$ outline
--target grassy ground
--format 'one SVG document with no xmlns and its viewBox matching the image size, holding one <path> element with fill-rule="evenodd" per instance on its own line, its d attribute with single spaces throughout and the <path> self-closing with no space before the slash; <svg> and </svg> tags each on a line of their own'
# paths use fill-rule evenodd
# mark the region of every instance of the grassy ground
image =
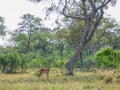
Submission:
<svg viewBox="0 0 120 90">
<path fill-rule="evenodd" d="M 37 70 L 28 70 L 29 73 L 23 74 L 0 74 L 0 90 L 120 90 L 120 83 L 119 85 L 116 81 L 116 75 L 114 75 L 112 71 L 106 71 L 88 72 L 75 72 L 75 75 L 71 76 L 67 76 L 63 74 L 65 73 L 61 73 L 61 71 L 57 69 L 52 69 L 49 76 L 49 79 L 46 78 L 46 75 L 41 76 L 40 78 L 35 75 L 36 71 Z M 106 78 L 109 78 L 107 77 L 112 77 L 113 81 L 112 81 L 109 83 L 105 83 Z"/>
</svg>

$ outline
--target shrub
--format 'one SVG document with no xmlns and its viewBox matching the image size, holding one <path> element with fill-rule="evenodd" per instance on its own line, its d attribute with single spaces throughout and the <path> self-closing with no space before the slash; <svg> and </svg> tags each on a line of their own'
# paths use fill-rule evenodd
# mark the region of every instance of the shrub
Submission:
<svg viewBox="0 0 120 90">
<path fill-rule="evenodd" d="M 95 53 L 94 58 L 97 62 L 97 66 L 103 68 L 109 68 L 107 67 L 112 68 L 116 68 L 117 67 L 120 60 L 120 51 L 114 50 L 110 47 L 106 47 L 104 48 L 103 48 L 97 52 Z"/>
<path fill-rule="evenodd" d="M 41 65 L 40 59 L 32 59 L 29 63 L 29 68 L 39 68 Z"/>
</svg>

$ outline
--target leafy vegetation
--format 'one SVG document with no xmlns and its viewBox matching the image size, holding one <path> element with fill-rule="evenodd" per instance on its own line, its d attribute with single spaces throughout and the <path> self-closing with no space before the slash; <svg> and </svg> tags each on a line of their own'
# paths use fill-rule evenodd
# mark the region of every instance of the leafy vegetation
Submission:
<svg viewBox="0 0 120 90">
<path fill-rule="evenodd" d="M 106 47 L 104 48 L 103 48 L 99 51 L 95 53 L 95 59 L 97 62 L 98 67 L 107 68 L 114 68 L 118 67 L 120 59 L 120 51 L 116 50 L 114 50 L 110 47 Z"/>
<path fill-rule="evenodd" d="M 77 31 L 77 26 L 75 29 L 74 25 L 81 25 L 81 28 L 85 28 L 84 27 L 83 23 L 75 22 L 77 23 L 71 23 L 68 29 L 62 29 L 58 28 L 54 31 L 48 28 L 42 26 L 42 21 L 39 17 L 40 21 L 41 22 L 31 22 L 31 25 L 35 26 L 34 25 L 35 23 L 39 23 L 41 25 L 36 27 L 32 28 L 32 32 L 27 29 L 31 26 L 26 27 L 26 28 L 20 25 L 20 27 L 13 32 L 10 33 L 12 33 L 10 45 L 3 47 L 0 48 L 0 61 L 1 69 L 2 73 L 7 71 L 12 73 L 19 72 L 24 72 L 29 68 L 36 68 L 47 67 L 48 63 L 49 62 L 53 63 L 50 65 L 54 68 L 63 68 L 68 60 L 73 54 L 79 42 L 77 42 L 81 37 L 81 36 L 77 34 L 83 32 L 81 31 Z M 114 37 L 112 41 L 119 40 L 119 29 L 117 23 L 109 19 L 109 21 L 106 17 L 104 21 L 104 19 L 102 20 L 104 24 L 101 25 L 101 26 L 105 25 L 104 26 L 103 28 L 99 28 L 98 32 L 96 32 L 93 39 L 77 59 L 78 61 L 75 67 L 76 68 L 80 68 L 85 71 L 90 71 L 94 68 L 119 68 L 120 53 L 119 46 L 119 41 L 118 44 L 112 44 L 116 42 L 109 42 L 109 39 L 108 34 L 112 34 Z M 39 18 L 33 16 L 29 14 L 25 14 L 27 15 L 23 15 L 23 17 L 28 17 L 27 19 L 23 19 L 24 22 L 27 22 L 29 19 L 34 21 L 35 20 Z M 109 29 L 113 29 L 117 28 L 114 32 L 109 30 Z M 112 28 L 108 25 L 110 24 L 111 26 L 111 21 L 113 24 Z M 107 19 L 109 22 L 105 23 Z M 32 33 L 28 37 L 29 34 L 27 33 Z M 106 25 L 110 27 L 107 28 Z M 81 59 L 83 60 L 81 63 Z M 81 64 L 82 62 L 82 66 L 81 68 Z"/>
</svg>

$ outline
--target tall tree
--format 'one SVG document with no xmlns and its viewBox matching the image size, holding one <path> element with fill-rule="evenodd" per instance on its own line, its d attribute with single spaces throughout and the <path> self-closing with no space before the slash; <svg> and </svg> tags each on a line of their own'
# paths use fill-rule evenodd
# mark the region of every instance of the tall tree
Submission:
<svg viewBox="0 0 120 90">
<path fill-rule="evenodd" d="M 29 58 L 30 49 L 32 40 L 33 38 L 32 37 L 34 33 L 40 30 L 41 26 L 41 19 L 37 17 L 35 17 L 32 15 L 28 14 L 24 14 L 21 18 L 22 20 L 23 21 L 18 24 L 19 26 L 19 28 L 14 31 L 13 35 L 14 39 L 18 44 L 22 43 L 26 50 L 25 51 L 27 52 L 25 52 L 27 56 L 26 59 L 26 64 L 27 66 L 27 62 Z"/>
<path fill-rule="evenodd" d="M 40 54 L 43 56 L 47 54 L 48 54 L 48 53 L 49 49 L 48 51 L 47 47 L 50 43 L 48 42 L 52 40 L 49 40 L 52 38 L 50 37 L 54 37 L 53 36 L 50 31 L 52 30 L 49 29 L 44 27 L 42 28 L 41 28 L 39 32 L 34 33 L 33 37 L 34 41 L 34 50 L 37 51 L 41 50 L 42 53 Z"/>
<path fill-rule="evenodd" d="M 83 34 L 75 52 L 68 62 L 66 64 L 66 68 L 68 71 L 67 75 L 73 75 L 73 68 L 77 61 L 77 59 L 76 59 L 85 47 L 91 40 L 94 35 L 95 31 L 96 31 L 98 26 L 99 26 L 99 24 L 104 14 L 105 9 L 106 9 L 111 1 L 112 5 L 116 5 L 115 4 L 117 0 L 58 0 L 58 3 L 56 0 L 52 0 L 51 3 L 51 7 L 48 8 L 48 10 L 56 10 L 62 14 L 64 16 L 68 18 L 80 20 L 84 22 L 85 26 L 85 31 L 84 29 Z M 38 2 L 43 1 L 45 0 L 30 0 L 36 2 L 36 1 Z M 50 2 L 49 0 L 48 1 Z"/>
</svg>

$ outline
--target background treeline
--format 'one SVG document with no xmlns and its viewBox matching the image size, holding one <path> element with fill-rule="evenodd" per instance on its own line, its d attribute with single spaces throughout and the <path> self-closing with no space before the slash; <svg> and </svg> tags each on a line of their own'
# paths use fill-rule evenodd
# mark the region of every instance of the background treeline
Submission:
<svg viewBox="0 0 120 90">
<path fill-rule="evenodd" d="M 56 23 L 57 27 L 53 29 L 48 28 L 43 25 L 43 22 L 41 18 L 28 14 L 24 14 L 21 18 L 21 22 L 18 24 L 18 28 L 15 30 L 7 30 L 6 26 L 4 24 L 4 18 L 0 16 L 0 36 L 5 38 L 6 35 L 8 41 L 5 45 L 1 46 L 0 47 L 0 70 L 3 72 L 9 73 L 22 72 L 26 72 L 26 69 L 31 68 L 36 68 L 47 67 L 50 62 L 51 66 L 57 68 L 64 68 L 66 62 L 70 59 L 80 40 L 82 35 L 85 28 L 84 24 L 82 21 L 76 20 L 70 20 L 66 18 L 63 18 L 60 23 L 58 22 Z M 107 69 L 111 69 L 115 68 L 119 69 L 120 67 L 120 25 L 114 20 L 110 18 L 103 18 L 99 26 L 97 31 L 94 36 L 92 40 L 83 52 L 80 53 L 79 58 L 78 56 L 79 62 L 76 64 L 76 68 L 81 68 L 81 70 L 85 70 L 89 71 L 95 68 Z"/>
</svg>

